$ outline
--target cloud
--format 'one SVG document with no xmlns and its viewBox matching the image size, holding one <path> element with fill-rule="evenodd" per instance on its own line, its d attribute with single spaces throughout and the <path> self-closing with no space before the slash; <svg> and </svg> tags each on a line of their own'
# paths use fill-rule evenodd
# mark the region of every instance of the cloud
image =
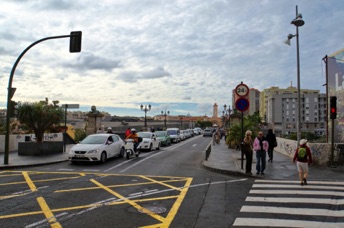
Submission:
<svg viewBox="0 0 344 228">
<path fill-rule="evenodd" d="M 111 71 L 114 69 L 122 67 L 120 61 L 118 61 L 97 56 L 95 54 L 86 52 L 79 55 L 76 62 L 72 64 L 70 63 L 65 64 L 66 67 L 74 68 L 84 70 L 98 70 Z"/>
<path fill-rule="evenodd" d="M 162 67 L 158 67 L 156 68 L 151 70 L 145 71 L 127 71 L 121 72 L 117 78 L 118 79 L 125 82 L 131 82 L 133 83 L 139 81 L 139 80 L 156 79 L 167 77 L 171 76 L 172 75 L 168 72 Z"/>
</svg>

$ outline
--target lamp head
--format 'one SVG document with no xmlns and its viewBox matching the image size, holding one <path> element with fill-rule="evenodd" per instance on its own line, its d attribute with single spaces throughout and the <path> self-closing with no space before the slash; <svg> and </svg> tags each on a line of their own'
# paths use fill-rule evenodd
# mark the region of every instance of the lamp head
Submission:
<svg viewBox="0 0 344 228">
<path fill-rule="evenodd" d="M 288 34 L 287 38 L 288 39 L 284 41 L 284 43 L 290 46 L 290 40 L 297 35 Z"/>
<path fill-rule="evenodd" d="M 151 110 L 151 105 L 149 103 L 148 108 L 149 106 L 149 110 Z"/>
<path fill-rule="evenodd" d="M 143 110 L 143 106 L 142 103 L 140 107 L 141 109 L 142 110 Z"/>
<path fill-rule="evenodd" d="M 303 19 L 302 18 L 302 14 L 298 14 L 296 18 L 290 23 L 293 24 L 298 27 L 300 27 L 304 25 L 305 23 Z"/>
</svg>

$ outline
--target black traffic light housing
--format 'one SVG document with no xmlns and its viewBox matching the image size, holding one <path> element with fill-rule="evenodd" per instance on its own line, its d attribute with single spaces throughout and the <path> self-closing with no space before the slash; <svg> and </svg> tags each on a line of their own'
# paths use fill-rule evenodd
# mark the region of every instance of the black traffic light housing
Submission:
<svg viewBox="0 0 344 228">
<path fill-rule="evenodd" d="M 12 119 L 12 117 L 16 117 L 17 115 L 17 105 L 18 103 L 14 101 L 10 101 L 9 115 Z"/>
<path fill-rule="evenodd" d="M 82 51 L 81 50 L 82 36 L 82 32 L 80 31 L 72 31 L 70 35 L 70 53 L 74 53 Z"/>
<path fill-rule="evenodd" d="M 330 99 L 330 118 L 332 119 L 336 119 L 337 117 L 337 97 L 335 96 L 331 96 Z"/>
</svg>

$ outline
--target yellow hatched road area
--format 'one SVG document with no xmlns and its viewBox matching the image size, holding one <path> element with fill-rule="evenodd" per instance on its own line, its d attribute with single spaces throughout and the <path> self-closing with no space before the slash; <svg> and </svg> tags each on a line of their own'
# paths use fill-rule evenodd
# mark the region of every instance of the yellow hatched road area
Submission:
<svg viewBox="0 0 344 228">
<path fill-rule="evenodd" d="M 0 214 L 0 222 L 8 219 L 19 218 L 27 216 L 44 215 L 46 222 L 52 227 L 62 227 L 55 215 L 57 213 L 75 211 L 84 209 L 104 207 L 111 207 L 126 204 L 137 210 L 143 214 L 157 221 L 153 224 L 148 224 L 140 227 L 150 228 L 159 227 L 169 227 L 177 213 L 187 193 L 193 178 L 184 177 L 162 176 L 129 175 L 117 174 L 109 174 L 85 172 L 48 172 L 26 171 L 4 171 L 0 173 L 0 188 L 5 189 L 11 189 L 11 192 L 0 191 L 0 200 L 10 200 L 19 197 L 23 197 L 33 193 L 37 194 L 36 200 L 40 210 L 24 212 L 13 214 Z M 114 195 L 115 200 L 105 203 L 94 203 L 82 205 L 76 205 L 60 208 L 54 208 L 54 205 L 48 205 L 44 195 L 46 191 L 41 191 L 39 186 L 43 184 L 47 185 L 62 181 L 77 180 L 83 177 L 82 186 L 74 185 L 63 186 L 63 189 L 56 189 L 56 184 L 53 193 L 62 197 L 64 193 L 81 192 L 83 191 L 102 190 L 108 194 Z M 151 185 L 158 186 L 159 190 L 154 193 L 145 194 L 143 191 L 136 196 L 120 194 L 119 189 L 141 187 Z M 173 201 L 172 206 L 166 210 L 166 213 L 160 214 L 149 208 L 144 207 L 145 203 L 164 200 Z M 168 196 L 160 196 L 165 192 L 169 192 Z M 135 178 L 135 183 L 128 181 L 131 178 Z M 17 192 L 19 185 L 21 190 Z M 159 195 L 159 197 L 152 197 L 155 195 Z M 87 184 L 85 188 L 85 180 Z"/>
</svg>

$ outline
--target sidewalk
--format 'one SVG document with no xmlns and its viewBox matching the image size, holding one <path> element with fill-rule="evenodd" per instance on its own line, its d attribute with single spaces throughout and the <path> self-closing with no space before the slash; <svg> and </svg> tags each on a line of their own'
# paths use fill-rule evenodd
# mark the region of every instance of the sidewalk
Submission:
<svg viewBox="0 0 344 228">
<path fill-rule="evenodd" d="M 55 154 L 43 156 L 19 156 L 17 151 L 14 151 L 9 153 L 9 155 L 8 164 L 4 165 L 4 153 L 0 153 L 0 170 L 3 169 L 20 167 L 37 166 L 56 163 L 67 161 L 68 161 L 67 153 L 62 152 L 59 154 Z M 66 145 L 66 151 L 68 152 L 71 147 L 75 145 L 71 144 L 70 145 Z"/>
<path fill-rule="evenodd" d="M 229 149 L 222 139 L 220 143 L 215 145 L 211 144 L 211 152 L 208 160 L 205 160 L 202 162 L 203 166 L 213 171 L 231 175 L 237 175 L 256 178 L 269 179 L 279 179 L 298 180 L 298 174 L 295 163 L 292 163 L 292 158 L 288 157 L 277 152 L 274 152 L 273 162 L 266 162 L 266 168 L 264 172 L 265 174 L 264 176 L 260 175 L 256 175 L 256 162 L 255 153 L 253 154 L 252 175 L 247 175 L 245 172 L 245 168 L 246 160 L 244 160 L 243 165 L 243 170 L 241 167 L 241 151 L 233 149 Z M 324 167 L 309 165 L 309 179 L 318 180 L 333 180 L 344 181 L 344 165 L 336 168 Z"/>
</svg>

